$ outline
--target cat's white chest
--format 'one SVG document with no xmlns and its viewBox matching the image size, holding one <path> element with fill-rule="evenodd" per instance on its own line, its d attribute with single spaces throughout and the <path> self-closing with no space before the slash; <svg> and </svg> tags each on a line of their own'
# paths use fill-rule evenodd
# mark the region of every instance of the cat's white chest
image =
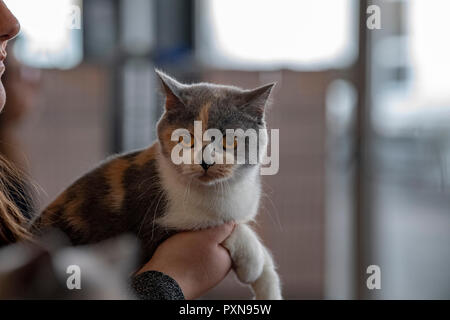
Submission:
<svg viewBox="0 0 450 320">
<path fill-rule="evenodd" d="M 163 176 L 163 187 L 167 190 L 169 201 L 167 210 L 163 217 L 159 218 L 156 222 L 166 227 L 184 230 L 188 230 L 206 228 L 221 224 L 227 221 L 247 222 L 255 217 L 258 209 L 261 191 L 260 182 L 255 169 L 255 173 L 250 174 L 246 179 L 241 179 L 238 181 L 228 181 L 208 187 L 197 188 L 192 186 L 183 184 L 167 175 Z"/>
</svg>

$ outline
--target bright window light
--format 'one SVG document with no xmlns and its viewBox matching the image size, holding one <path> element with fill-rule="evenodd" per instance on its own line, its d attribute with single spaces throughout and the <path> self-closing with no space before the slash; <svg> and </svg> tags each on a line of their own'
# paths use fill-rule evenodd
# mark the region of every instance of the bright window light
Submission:
<svg viewBox="0 0 450 320">
<path fill-rule="evenodd" d="M 409 25 L 411 32 L 411 39 L 410 43 L 412 52 L 412 59 L 415 75 L 415 86 L 413 91 L 416 95 L 420 95 L 422 99 L 448 105 L 450 101 L 448 74 L 450 74 L 450 65 L 449 61 L 450 53 L 450 42 L 446 40 L 447 35 L 448 25 L 447 16 L 450 9 L 450 1 L 446 0 L 442 0 L 420 1 L 416 0 L 409 3 L 410 8 Z"/>
<path fill-rule="evenodd" d="M 450 54 L 450 42 L 446 40 L 448 30 L 446 15 L 450 9 L 450 0 L 434 0 L 424 1 L 416 0 L 405 3 L 407 16 L 407 36 L 403 42 L 399 42 L 398 46 L 406 46 L 408 56 L 402 60 L 407 60 L 410 73 L 410 78 L 408 82 L 395 85 L 384 85 L 382 92 L 375 97 L 376 105 L 374 116 L 374 126 L 381 132 L 392 134 L 398 133 L 403 134 L 404 130 L 418 129 L 448 132 L 450 125 L 450 99 L 448 75 L 450 71 L 450 65 L 448 61 Z M 386 47 L 394 48 L 394 42 Z M 381 55 L 381 59 L 386 60 L 386 55 Z M 382 51 L 386 54 L 387 50 Z"/>
<path fill-rule="evenodd" d="M 15 44 L 14 52 L 17 58 L 22 62 L 28 65 L 39 68 L 58 68 L 65 69 L 75 67 L 82 59 L 81 9 L 82 0 L 5 0 L 6 4 L 19 20 L 21 25 L 21 33 Z"/>
<path fill-rule="evenodd" d="M 236 67 L 246 69 L 271 69 L 283 67 L 306 69 L 320 69 L 345 66 L 354 61 L 357 51 L 357 2 L 350 0 L 199 0 L 199 17 L 200 22 L 197 32 L 197 47 L 202 60 L 212 64 L 227 67 Z"/>
</svg>

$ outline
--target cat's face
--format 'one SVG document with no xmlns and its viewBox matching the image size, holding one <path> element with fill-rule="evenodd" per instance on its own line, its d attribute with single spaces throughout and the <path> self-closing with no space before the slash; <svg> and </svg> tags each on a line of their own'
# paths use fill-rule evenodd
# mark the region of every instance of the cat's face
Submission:
<svg viewBox="0 0 450 320">
<path fill-rule="evenodd" d="M 248 147 L 250 138 L 243 138 L 242 132 L 250 130 L 259 133 L 260 129 L 265 129 L 264 113 L 266 104 L 273 84 L 268 85 L 252 90 L 244 90 L 234 87 L 203 83 L 191 85 L 184 85 L 162 73 L 157 71 L 162 81 L 166 96 L 165 112 L 158 124 L 158 136 L 162 149 L 162 154 L 183 179 L 190 181 L 196 181 L 207 185 L 217 183 L 235 177 L 243 176 L 246 170 L 254 169 L 257 164 L 249 160 L 252 155 Z M 208 129 L 217 129 L 223 136 L 217 143 L 221 147 L 217 154 L 224 158 L 223 163 L 201 160 L 207 146 L 212 142 L 204 140 L 202 136 Z M 188 163 L 174 164 L 172 152 L 177 145 L 183 148 L 183 152 L 190 153 L 192 161 Z M 256 155 L 253 156 L 259 159 L 267 146 L 267 135 L 264 130 L 256 135 L 257 145 Z M 172 133 L 178 129 L 188 129 L 191 139 L 171 141 Z M 238 151 L 238 142 L 245 146 L 245 163 L 238 163 L 237 159 Z M 235 137 L 226 138 L 227 129 L 241 129 Z M 234 162 L 225 161 L 226 152 L 233 153 Z M 201 126 L 201 135 L 194 130 L 196 120 Z M 196 158 L 198 163 L 193 163 Z"/>
</svg>

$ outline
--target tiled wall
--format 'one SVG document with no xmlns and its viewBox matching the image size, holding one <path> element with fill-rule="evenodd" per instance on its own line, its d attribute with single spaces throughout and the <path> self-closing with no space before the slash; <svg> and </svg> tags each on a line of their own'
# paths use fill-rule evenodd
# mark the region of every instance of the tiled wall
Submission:
<svg viewBox="0 0 450 320">
<path fill-rule="evenodd" d="M 106 156 L 108 141 L 107 131 L 108 121 L 108 100 L 107 73 L 101 68 L 84 65 L 69 71 L 43 71 L 38 96 L 30 111 L 29 115 L 18 129 L 17 132 L 29 163 L 31 175 L 45 192 L 40 193 L 41 206 L 45 205 L 74 180 L 92 167 Z"/>
</svg>

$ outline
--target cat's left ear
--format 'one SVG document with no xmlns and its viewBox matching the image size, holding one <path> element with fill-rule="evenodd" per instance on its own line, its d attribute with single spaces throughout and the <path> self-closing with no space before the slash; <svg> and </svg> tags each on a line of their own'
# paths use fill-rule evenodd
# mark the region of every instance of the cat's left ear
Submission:
<svg viewBox="0 0 450 320">
<path fill-rule="evenodd" d="M 252 111 L 256 113 L 258 116 L 263 117 L 264 113 L 270 94 L 276 83 L 272 83 L 265 85 L 252 90 L 246 91 L 244 94 L 244 102 L 243 107 Z"/>
<path fill-rule="evenodd" d="M 166 97 L 166 109 L 168 110 L 177 108 L 184 105 L 180 97 L 181 95 L 181 89 L 183 85 L 163 72 L 156 69 L 155 72 L 159 77 L 161 81 Z"/>
</svg>

